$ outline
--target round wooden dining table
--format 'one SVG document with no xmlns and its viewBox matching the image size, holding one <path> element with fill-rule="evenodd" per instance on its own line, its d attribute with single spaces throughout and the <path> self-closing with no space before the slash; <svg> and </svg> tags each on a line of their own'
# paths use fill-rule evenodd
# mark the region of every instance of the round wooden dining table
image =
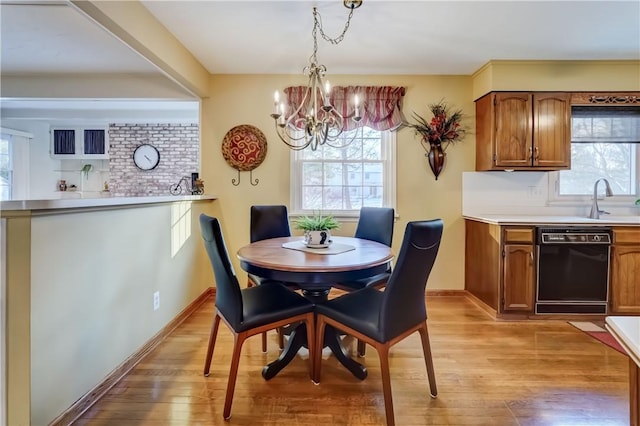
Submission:
<svg viewBox="0 0 640 426">
<path fill-rule="evenodd" d="M 284 282 L 300 288 L 304 296 L 316 303 L 322 303 L 327 300 L 330 289 L 337 283 L 351 281 L 384 273 L 393 257 L 390 247 L 374 241 L 350 237 L 332 236 L 332 244 L 326 249 L 308 249 L 304 245 L 302 236 L 294 236 L 261 240 L 240 248 L 237 254 L 242 269 L 249 273 L 265 278 Z M 264 367 L 262 375 L 267 380 L 273 377 L 293 359 L 300 348 L 306 345 L 306 331 L 304 326 L 295 326 L 290 334 L 287 344 L 278 359 Z M 365 367 L 351 358 L 344 348 L 339 334 L 332 327 L 327 327 L 324 338 L 325 342 L 339 361 L 355 376 L 360 379 L 366 378 L 367 372 Z"/>
</svg>

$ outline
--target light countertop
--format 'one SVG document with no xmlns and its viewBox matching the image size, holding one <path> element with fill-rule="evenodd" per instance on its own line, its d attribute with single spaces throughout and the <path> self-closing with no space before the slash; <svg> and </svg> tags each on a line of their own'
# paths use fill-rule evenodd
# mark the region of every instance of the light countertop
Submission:
<svg viewBox="0 0 640 426">
<path fill-rule="evenodd" d="M 42 200 L 27 200 L 3 201 L 0 205 L 1 212 L 22 211 L 49 211 L 70 209 L 99 208 L 162 203 L 184 201 L 215 200 L 217 197 L 213 195 L 192 195 L 176 196 L 169 195 L 165 196 L 131 197 L 109 197 L 87 198 L 56 199 Z"/>
<path fill-rule="evenodd" d="M 529 215 L 503 214 L 498 215 L 492 214 L 479 214 L 477 215 L 464 215 L 463 218 L 492 224 L 505 225 L 570 225 L 593 226 L 602 226 L 623 225 L 640 226 L 640 216 L 636 215 L 623 216 L 601 215 L 601 219 L 592 219 L 587 217 L 575 216 L 561 216 Z"/>
<path fill-rule="evenodd" d="M 623 347 L 630 357 L 640 368 L 640 317 L 636 316 L 610 316 L 606 318 L 606 327 L 614 337 Z"/>
</svg>

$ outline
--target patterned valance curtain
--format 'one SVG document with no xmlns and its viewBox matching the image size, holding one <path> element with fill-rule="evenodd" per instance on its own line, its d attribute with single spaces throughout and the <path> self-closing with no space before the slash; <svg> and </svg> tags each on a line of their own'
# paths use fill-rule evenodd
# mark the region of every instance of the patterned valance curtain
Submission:
<svg viewBox="0 0 640 426">
<path fill-rule="evenodd" d="M 389 130 L 396 130 L 404 123 L 404 117 L 402 111 L 402 100 L 405 93 L 405 87 L 377 86 L 337 86 L 332 88 L 330 102 L 334 107 L 346 120 L 346 130 L 354 130 L 359 124 L 351 120 L 355 113 L 354 99 L 357 93 L 359 101 L 359 112 L 362 117 L 361 124 L 380 131 Z M 301 103 L 308 88 L 307 86 L 293 86 L 284 89 L 287 100 L 287 112 L 295 111 Z M 298 114 L 301 119 L 307 112 L 304 108 Z M 322 105 L 321 95 L 318 93 L 318 105 Z"/>
</svg>

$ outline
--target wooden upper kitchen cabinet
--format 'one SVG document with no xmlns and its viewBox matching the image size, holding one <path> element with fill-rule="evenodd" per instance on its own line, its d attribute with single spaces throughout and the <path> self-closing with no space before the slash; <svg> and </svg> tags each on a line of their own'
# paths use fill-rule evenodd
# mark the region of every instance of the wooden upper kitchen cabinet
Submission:
<svg viewBox="0 0 640 426">
<path fill-rule="evenodd" d="M 636 227 L 613 227 L 613 234 L 612 259 L 611 265 L 610 282 L 611 308 L 611 314 L 640 314 L 640 228 Z"/>
<path fill-rule="evenodd" d="M 476 171 L 495 170 L 557 170 L 570 168 L 571 126 L 571 92 L 491 92 L 476 101 Z"/>
<path fill-rule="evenodd" d="M 535 283 L 534 242 L 534 228 L 526 226 L 503 226 L 471 220 L 465 220 L 466 241 L 465 246 L 465 289 L 494 311 L 499 316 L 503 314 L 533 314 Z"/>
</svg>

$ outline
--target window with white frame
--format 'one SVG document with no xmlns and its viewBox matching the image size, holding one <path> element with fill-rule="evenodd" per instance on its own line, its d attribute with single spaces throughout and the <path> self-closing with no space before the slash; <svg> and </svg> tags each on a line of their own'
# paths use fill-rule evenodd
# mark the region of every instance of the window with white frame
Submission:
<svg viewBox="0 0 640 426">
<path fill-rule="evenodd" d="M 366 127 L 361 128 L 341 134 L 342 141 L 335 142 L 337 146 L 354 138 L 346 147 L 336 148 L 326 145 L 319 146 L 315 152 L 310 149 L 291 151 L 291 213 L 296 214 L 309 214 L 315 211 L 320 211 L 338 216 L 357 216 L 361 207 L 365 206 L 382 207 L 395 207 L 395 132 L 387 130 L 381 131 Z"/>
<path fill-rule="evenodd" d="M 0 200 L 9 200 L 28 199 L 29 193 L 29 141 L 33 138 L 32 134 L 25 132 L 2 127 L 0 130 Z"/>
<path fill-rule="evenodd" d="M 3 201 L 12 199 L 13 169 L 11 135 L 2 132 L 0 135 L 0 200 Z"/>
<path fill-rule="evenodd" d="M 615 197 L 621 200 L 637 198 L 640 194 L 640 106 L 607 106 L 603 107 L 589 106 L 579 107 L 573 106 L 572 111 L 571 170 L 555 172 L 550 176 L 554 182 L 555 200 L 582 200 L 592 196 L 594 182 L 600 178 L 605 178 L 609 181 Z"/>
</svg>

